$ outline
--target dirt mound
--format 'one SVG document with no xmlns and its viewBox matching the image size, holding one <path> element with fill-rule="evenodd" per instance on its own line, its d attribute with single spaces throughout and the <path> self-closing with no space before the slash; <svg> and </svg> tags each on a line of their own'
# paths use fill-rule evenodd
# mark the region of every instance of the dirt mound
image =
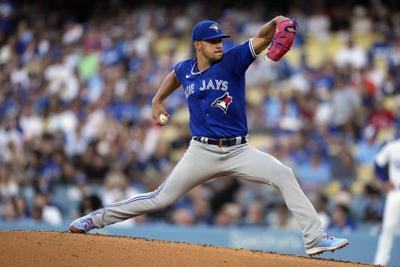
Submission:
<svg viewBox="0 0 400 267">
<path fill-rule="evenodd" d="M 193 267 L 216 266 L 230 267 L 257 266 L 331 266 L 365 266 L 367 265 L 317 259 L 251 251 L 247 250 L 196 245 L 190 244 L 133 238 L 97 235 L 81 235 L 68 233 L 50 232 L 15 231 L 0 231 L 0 266 L 7 266 L 115 266 L 134 266 L 147 267 L 152 266 L 161 267 L 166 266 Z"/>
</svg>

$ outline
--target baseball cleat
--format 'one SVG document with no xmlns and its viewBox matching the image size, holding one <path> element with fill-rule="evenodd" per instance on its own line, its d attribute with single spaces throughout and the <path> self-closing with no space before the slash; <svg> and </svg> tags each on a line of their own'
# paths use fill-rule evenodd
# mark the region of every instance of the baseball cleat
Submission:
<svg viewBox="0 0 400 267">
<path fill-rule="evenodd" d="M 86 233 L 91 230 L 95 228 L 97 228 L 93 223 L 93 218 L 94 212 L 79 218 L 72 222 L 69 226 L 69 231 L 72 233 L 78 233 L 82 234 Z"/>
<path fill-rule="evenodd" d="M 315 256 L 323 253 L 328 251 L 333 252 L 337 250 L 345 247 L 349 245 L 349 241 L 347 239 L 343 238 L 336 238 L 332 236 L 326 235 L 317 243 L 312 247 L 308 249 L 306 249 L 306 253 L 310 256 Z"/>
</svg>

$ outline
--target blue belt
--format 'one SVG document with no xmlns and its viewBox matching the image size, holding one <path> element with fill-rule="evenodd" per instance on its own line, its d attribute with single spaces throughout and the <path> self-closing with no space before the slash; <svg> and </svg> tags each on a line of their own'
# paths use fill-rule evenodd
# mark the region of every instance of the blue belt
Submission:
<svg viewBox="0 0 400 267">
<path fill-rule="evenodd" d="M 204 137 L 198 136 L 194 136 L 192 139 L 199 142 L 206 144 L 217 145 L 220 147 L 228 147 L 241 144 L 245 144 L 248 141 L 246 136 L 241 136 L 230 138 L 225 138 L 217 139 Z"/>
</svg>

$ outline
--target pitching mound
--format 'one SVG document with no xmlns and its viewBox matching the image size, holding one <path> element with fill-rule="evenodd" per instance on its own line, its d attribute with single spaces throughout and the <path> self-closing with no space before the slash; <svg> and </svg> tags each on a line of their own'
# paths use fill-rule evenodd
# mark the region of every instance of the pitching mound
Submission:
<svg viewBox="0 0 400 267">
<path fill-rule="evenodd" d="M 222 266 L 226 267 L 235 266 L 239 267 L 248 266 L 256 267 L 261 266 L 314 266 L 347 266 L 366 266 L 366 265 L 309 258 L 258 252 L 239 249 L 231 249 L 171 242 L 122 237 L 94 235 L 81 235 L 68 233 L 48 232 L 14 231 L 0 231 L 0 266 L 112 266 L 169 267 L 173 266 L 186 267 Z"/>
</svg>

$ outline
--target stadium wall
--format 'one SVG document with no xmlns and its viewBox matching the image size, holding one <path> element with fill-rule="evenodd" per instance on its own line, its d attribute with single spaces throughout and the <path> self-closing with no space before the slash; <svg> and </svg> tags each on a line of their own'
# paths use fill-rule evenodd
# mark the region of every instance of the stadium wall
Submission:
<svg viewBox="0 0 400 267">
<path fill-rule="evenodd" d="M 269 230 L 259 227 L 240 227 L 218 228 L 207 226 L 195 226 L 185 227 L 166 224 L 148 224 L 125 227 L 114 225 L 94 232 L 103 234 L 146 238 L 151 239 L 166 240 L 235 248 L 239 248 L 305 256 L 303 245 L 300 233 L 296 231 L 282 230 Z M 377 234 L 372 235 L 362 231 L 359 231 L 354 233 L 345 235 L 339 234 L 342 237 L 347 237 L 350 241 L 350 246 L 343 250 L 320 256 L 323 258 L 373 264 L 378 238 Z M 6 223 L 2 222 L 0 225 L 0 230 L 18 230 L 65 231 L 67 224 L 60 227 L 51 227 L 47 225 L 39 224 L 32 222 Z M 400 235 L 395 240 L 390 264 L 394 266 L 400 266 Z"/>
</svg>

